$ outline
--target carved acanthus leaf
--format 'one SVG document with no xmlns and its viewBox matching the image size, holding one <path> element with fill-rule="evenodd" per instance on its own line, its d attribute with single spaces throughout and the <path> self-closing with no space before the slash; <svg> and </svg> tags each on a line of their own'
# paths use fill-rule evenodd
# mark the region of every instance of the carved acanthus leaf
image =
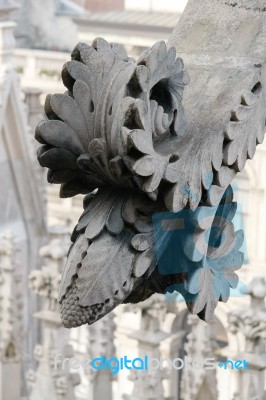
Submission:
<svg viewBox="0 0 266 400">
<path fill-rule="evenodd" d="M 180 141 L 179 147 L 176 153 L 178 160 L 168 165 L 165 174 L 165 179 L 170 183 L 174 184 L 170 191 L 166 193 L 165 199 L 167 208 L 179 211 L 188 205 L 191 209 L 195 209 L 205 196 L 209 205 L 215 205 L 219 204 L 224 192 L 235 176 L 237 172 L 242 170 L 248 158 L 253 158 L 258 143 L 262 143 L 265 131 L 265 124 L 263 108 L 264 104 L 260 81 L 252 89 L 241 96 L 241 104 L 232 110 L 230 120 L 224 128 L 224 132 L 206 132 L 203 137 L 196 138 L 194 135 L 188 136 Z"/>
<path fill-rule="evenodd" d="M 69 254 L 67 263 L 62 276 L 60 291 L 60 302 L 64 311 L 62 315 L 65 326 L 79 326 L 81 322 L 80 316 L 76 312 L 79 308 L 83 309 L 83 314 L 87 323 L 91 323 L 104 315 L 126 299 L 137 284 L 148 278 L 156 266 L 156 255 L 154 249 L 153 226 L 151 217 L 155 205 L 153 201 L 140 194 L 133 197 L 129 194 L 124 196 L 118 191 L 99 190 L 96 195 L 90 195 L 84 199 L 85 209 L 76 227 L 72 236 L 74 244 Z M 68 309 L 67 305 L 72 298 L 73 286 L 78 293 L 78 301 L 77 308 Z M 144 293 L 144 298 L 148 295 Z"/>
</svg>

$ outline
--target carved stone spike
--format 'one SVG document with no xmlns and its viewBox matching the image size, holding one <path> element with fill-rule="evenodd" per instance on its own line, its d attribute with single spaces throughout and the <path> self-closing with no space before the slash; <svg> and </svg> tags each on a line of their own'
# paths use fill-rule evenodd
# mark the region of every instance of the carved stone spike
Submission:
<svg viewBox="0 0 266 400">
<path fill-rule="evenodd" d="M 173 285 L 184 296 L 190 311 L 206 320 L 211 318 L 218 301 L 228 301 L 231 287 L 237 287 L 237 277 L 234 271 L 242 266 L 243 256 L 240 250 L 243 239 L 242 231 L 235 232 L 232 221 L 235 211 L 230 183 L 238 171 L 242 170 L 247 159 L 253 157 L 257 144 L 263 141 L 266 113 L 263 69 L 265 32 L 263 13 L 259 7 L 250 10 L 239 6 L 234 9 L 228 4 L 219 0 L 190 1 L 167 47 L 163 41 L 157 43 L 136 61 L 128 57 L 121 45 L 107 43 L 104 39 L 96 39 L 91 46 L 81 43 L 77 45 L 72 54 L 72 60 L 63 66 L 62 79 L 68 91 L 64 94 L 48 95 L 45 106 L 47 120 L 40 122 L 36 129 L 36 138 L 42 145 L 38 150 L 38 160 L 43 167 L 48 167 L 48 182 L 61 184 L 60 197 L 70 197 L 79 193 L 84 194 L 84 211 L 73 233 L 73 243 L 63 275 L 60 291 L 61 314 L 65 327 L 74 327 L 87 323 L 92 324 L 123 302 L 135 303 L 146 299 L 156 292 L 161 293 L 173 290 Z M 236 48 L 239 41 L 239 24 L 249 24 L 251 14 L 258 30 L 250 30 L 254 46 L 244 47 L 238 55 Z M 175 233 L 181 228 L 164 229 L 168 220 L 183 218 L 183 236 L 174 243 Z M 172 260 L 167 273 L 161 271 L 160 258 L 165 259 L 170 242 L 172 247 Z M 192 82 L 184 89 L 189 80 L 181 58 L 176 58 L 176 49 L 184 55 Z M 206 8 L 214 29 L 206 27 Z M 220 23 L 220 15 L 224 15 L 230 22 Z M 192 41 L 198 37 L 201 42 L 197 45 Z M 233 37 L 225 40 L 230 30 Z M 181 217 L 176 216 L 173 212 L 181 211 Z M 195 31 L 191 32 L 191 20 Z M 214 229 L 218 233 L 209 235 Z"/>
</svg>

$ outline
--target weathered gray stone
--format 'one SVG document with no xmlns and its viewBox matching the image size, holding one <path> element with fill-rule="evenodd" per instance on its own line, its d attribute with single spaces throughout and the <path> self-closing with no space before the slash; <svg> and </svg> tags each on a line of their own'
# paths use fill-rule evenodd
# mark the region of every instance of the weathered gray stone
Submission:
<svg viewBox="0 0 266 400">
<path fill-rule="evenodd" d="M 234 271 L 242 266 L 243 256 L 240 251 L 244 234 L 235 231 L 232 221 L 236 208 L 229 185 L 237 172 L 242 170 L 247 159 L 254 156 L 256 145 L 262 142 L 265 128 L 265 96 L 263 71 L 265 56 L 265 15 L 261 4 L 251 9 L 237 2 L 234 7 L 223 0 L 191 0 L 167 46 L 162 42 L 157 43 L 136 61 L 129 59 L 121 46 L 108 44 L 104 39 L 96 39 L 92 45 L 78 44 L 72 54 L 72 61 L 65 64 L 62 74 L 63 81 L 68 90 L 64 95 L 47 96 L 45 109 L 48 120 L 40 122 L 36 130 L 36 139 L 44 145 L 38 149 L 38 158 L 41 165 L 49 168 L 48 179 L 49 183 L 61 183 L 60 197 L 70 197 L 79 193 L 90 194 L 84 198 L 84 212 L 72 236 L 73 244 L 63 276 L 60 292 L 61 312 L 65 326 L 72 327 L 96 321 L 122 302 L 136 302 L 144 300 L 156 292 L 172 291 L 171 286 L 177 284 L 191 311 L 206 320 L 210 320 L 218 301 L 228 301 L 231 287 L 237 287 L 237 277 Z M 169 211 L 183 211 L 184 233 L 172 250 L 178 259 L 164 275 L 158 268 L 158 259 L 168 252 L 170 238 L 178 228 L 167 226 L 172 220 L 168 213 L 158 231 L 153 219 L 155 215 Z M 186 62 L 191 80 L 190 84 L 182 59 L 176 57 L 174 46 Z M 250 27 L 248 38 L 243 31 L 243 25 Z M 210 236 L 211 228 L 215 228 L 219 234 Z"/>
</svg>

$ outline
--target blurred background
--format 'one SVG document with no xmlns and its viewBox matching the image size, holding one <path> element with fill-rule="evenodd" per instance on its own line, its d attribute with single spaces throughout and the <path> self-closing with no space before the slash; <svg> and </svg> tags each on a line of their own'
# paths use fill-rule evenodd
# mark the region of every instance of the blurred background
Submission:
<svg viewBox="0 0 266 400">
<path fill-rule="evenodd" d="M 254 159 L 234 181 L 235 197 L 239 203 L 238 216 L 245 230 L 247 255 L 245 264 L 239 273 L 240 285 L 227 304 L 220 303 L 213 319 L 209 325 L 189 315 L 183 302 L 157 294 L 142 304 L 131 306 L 120 306 L 112 313 L 92 326 L 68 330 L 62 327 L 58 313 L 57 294 L 60 277 L 69 245 L 71 231 L 82 212 L 82 196 L 66 199 L 59 199 L 59 186 L 47 185 L 44 172 L 37 163 L 35 154 L 38 145 L 34 140 L 34 129 L 43 116 L 44 101 L 47 93 L 63 93 L 65 89 L 61 81 L 61 70 L 64 62 L 68 61 L 75 44 L 81 41 L 90 44 L 95 37 L 104 37 L 107 41 L 122 43 L 130 56 L 135 58 L 158 40 L 167 40 L 181 15 L 188 0 L 0 0 L 0 188 L 0 400 L 120 400 L 124 399 L 141 400 L 265 400 L 266 338 L 266 313 L 264 301 L 266 294 L 265 274 L 266 270 L 266 144 L 259 145 Z M 187 356 L 193 358 L 214 358 L 218 361 L 245 359 L 251 363 L 251 371 L 224 370 L 218 367 L 213 371 L 189 367 L 179 371 L 166 366 L 150 373 L 123 371 L 114 376 L 110 371 L 93 372 L 75 368 L 56 369 L 54 360 L 57 353 L 63 358 L 122 357 L 126 355 L 133 358 L 143 354 L 170 359 Z M 245 295 L 241 293 L 241 284 L 245 289 Z"/>
</svg>

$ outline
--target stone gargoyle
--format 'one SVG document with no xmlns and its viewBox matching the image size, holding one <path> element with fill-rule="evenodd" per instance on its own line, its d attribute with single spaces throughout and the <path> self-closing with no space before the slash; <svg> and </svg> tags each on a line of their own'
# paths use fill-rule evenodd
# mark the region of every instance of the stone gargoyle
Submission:
<svg viewBox="0 0 266 400">
<path fill-rule="evenodd" d="M 190 0 L 168 43 L 159 42 L 143 53 L 137 61 L 128 57 L 123 47 L 117 44 L 110 44 L 100 37 L 90 45 L 79 43 L 74 50 L 71 60 L 64 65 L 61 78 L 68 91 L 63 94 L 48 95 L 45 105 L 46 119 L 39 124 L 36 130 L 36 139 L 42 144 L 37 155 L 41 166 L 49 168 L 48 183 L 61 184 L 60 196 L 64 198 L 84 194 L 84 210 L 73 233 L 71 247 L 61 281 L 60 298 L 62 320 L 66 327 L 76 327 L 86 323 L 92 324 L 122 303 L 136 303 L 146 299 L 155 293 L 165 293 L 177 290 L 182 294 L 191 312 L 208 321 L 212 316 L 218 301 L 228 301 L 231 289 L 237 286 L 238 278 L 234 271 L 240 268 L 243 262 L 242 245 L 244 232 L 235 230 L 233 222 L 236 208 L 230 183 L 238 172 L 243 169 L 247 159 L 253 158 L 257 144 L 263 142 L 266 114 L 264 80 L 264 67 L 266 47 L 265 1 L 256 0 L 251 3 L 244 0 Z"/>
</svg>

